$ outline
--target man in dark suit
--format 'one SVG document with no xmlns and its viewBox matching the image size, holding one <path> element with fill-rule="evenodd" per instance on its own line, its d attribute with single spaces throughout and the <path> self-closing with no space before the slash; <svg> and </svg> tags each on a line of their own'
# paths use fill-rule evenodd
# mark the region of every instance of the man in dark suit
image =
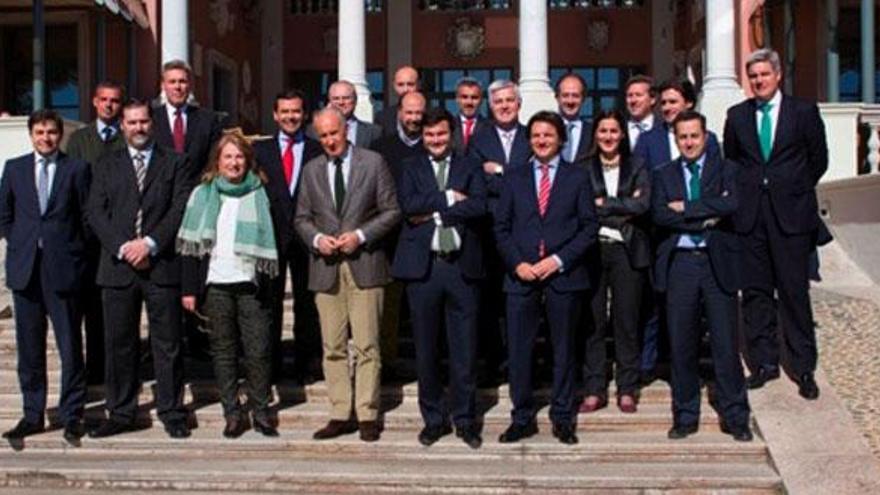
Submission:
<svg viewBox="0 0 880 495">
<path fill-rule="evenodd" d="M 740 165 L 739 185 L 743 201 L 734 219 L 737 232 L 745 237 L 745 272 L 750 275 L 743 293 L 743 301 L 747 343 L 747 359 L 753 372 L 748 381 L 749 388 L 759 388 L 767 381 L 779 377 L 779 342 L 774 291 L 778 294 L 780 321 L 791 373 L 798 385 L 800 395 L 809 400 L 816 399 L 820 393 L 813 376 L 816 367 L 817 353 L 814 324 L 809 294 L 809 258 L 819 226 L 815 186 L 828 167 L 828 153 L 823 122 L 816 104 L 781 94 L 782 69 L 778 54 L 768 48 L 751 53 L 746 64 L 750 85 L 755 97 L 729 108 L 724 133 L 724 149 L 726 157 Z"/>
<path fill-rule="evenodd" d="M 279 255 L 279 270 L 282 275 L 289 268 L 294 298 L 294 354 L 296 374 L 301 381 L 308 383 L 315 381 L 320 375 L 320 361 L 321 351 L 319 322 L 313 294 L 308 289 L 308 276 L 309 250 L 293 229 L 293 219 L 302 171 L 305 164 L 322 153 L 320 145 L 317 141 L 306 136 L 303 127 L 306 111 L 304 94 L 298 90 L 288 90 L 276 96 L 273 113 L 278 129 L 273 138 L 254 143 L 254 151 L 257 162 L 269 178 L 266 188 L 270 201 Z M 281 344 L 282 338 L 283 304 L 286 276 L 276 278 L 273 338 L 273 374 L 276 381 L 281 378 L 282 368 Z"/>
<path fill-rule="evenodd" d="M 328 90 L 329 105 L 340 111 L 346 118 L 347 139 L 354 145 L 362 148 L 373 149 L 376 143 L 382 136 L 382 128 L 377 125 L 359 120 L 354 114 L 357 103 L 357 94 L 353 85 L 349 81 L 340 80 L 331 84 Z M 314 129 L 310 127 L 308 131 L 311 137 L 318 139 Z"/>
<path fill-rule="evenodd" d="M 175 239 L 190 189 L 191 165 L 185 157 L 154 143 L 151 108 L 146 101 L 131 100 L 123 106 L 121 127 L 127 146 L 105 157 L 97 164 L 88 204 L 89 220 L 103 248 L 96 282 L 102 287 L 106 328 L 106 405 L 110 419 L 89 434 L 94 437 L 105 437 L 132 430 L 138 410 L 140 322 L 141 307 L 146 302 L 156 382 L 156 405 L 159 418 L 172 439 L 190 436 L 182 403 L 183 363 L 180 351 L 181 327 L 180 265 L 175 250 Z"/>
<path fill-rule="evenodd" d="M 86 163 L 66 156 L 58 150 L 63 130 L 62 118 L 53 110 L 41 110 L 33 113 L 27 121 L 34 152 L 8 161 L 0 187 L 0 237 L 7 239 L 6 281 L 13 294 L 19 384 L 23 395 L 23 419 L 2 437 L 18 442 L 26 436 L 43 431 L 47 393 L 46 360 L 47 314 L 52 323 L 61 362 L 61 391 L 58 410 L 65 440 L 77 447 L 83 433 L 82 416 L 86 398 L 86 387 L 79 319 L 78 295 L 86 270 L 86 218 L 85 209 L 91 173 Z"/>
<path fill-rule="evenodd" d="M 486 123 L 487 119 L 479 113 L 479 109 L 482 102 L 482 89 L 479 82 L 475 79 L 470 77 L 463 77 L 456 83 L 456 101 L 459 111 L 453 130 L 453 146 L 455 152 L 462 155 L 466 154 L 472 137 L 480 127 Z"/>
<path fill-rule="evenodd" d="M 630 146 L 634 149 L 642 135 L 651 130 L 655 124 L 654 107 L 656 99 L 656 92 L 653 79 L 640 73 L 628 79 L 625 85 L 625 99 L 628 115 L 627 130 Z"/>
<path fill-rule="evenodd" d="M 574 339 L 580 311 L 589 282 L 586 253 L 596 239 L 598 227 L 589 175 L 585 169 L 564 161 L 558 155 L 565 141 L 566 128 L 560 116 L 542 110 L 529 120 L 528 131 L 534 158 L 508 170 L 495 213 L 495 233 L 497 246 L 507 272 L 505 279 L 509 381 L 513 407 L 511 424 L 498 440 L 504 444 L 537 434 L 536 407 L 532 391 L 532 356 L 543 308 L 553 349 L 553 382 L 550 412 L 554 436 L 564 444 L 577 443 L 574 419 Z"/>
<path fill-rule="evenodd" d="M 671 342 L 673 413 L 674 424 L 667 434 L 670 439 L 680 439 L 697 432 L 699 424 L 700 402 L 699 350 L 703 332 L 700 323 L 701 313 L 707 317 L 715 383 L 715 405 L 722 420 L 721 429 L 739 441 L 749 441 L 753 438 L 749 426 L 749 409 L 742 367 L 736 346 L 737 292 L 741 287 L 740 239 L 734 231 L 733 218 L 738 207 L 737 180 L 737 164 L 706 152 L 707 134 L 704 115 L 691 111 L 683 111 L 673 123 L 681 156 L 654 171 L 652 209 L 653 220 L 661 230 L 655 269 L 656 288 L 667 295 L 667 320 Z"/>
<path fill-rule="evenodd" d="M 406 93 L 420 90 L 420 83 L 418 71 L 412 66 L 406 65 L 398 68 L 395 72 L 392 81 L 392 88 L 396 97 L 396 101 L 391 102 L 392 104 L 377 112 L 374 119 L 375 123 L 381 127 L 383 136 L 392 136 L 397 134 L 397 127 L 399 102 Z"/>
<path fill-rule="evenodd" d="M 324 154 L 310 161 L 303 170 L 294 223 L 299 236 L 312 248 L 308 288 L 317 293 L 315 298 L 320 318 L 324 352 L 323 365 L 331 408 L 331 421 L 313 435 L 315 439 L 327 439 L 358 430 L 363 441 L 377 441 L 380 436 L 379 412 L 380 370 L 379 328 L 382 315 L 383 286 L 391 281 L 385 247 L 385 238 L 399 222 L 401 217 L 391 173 L 381 156 L 374 152 L 353 146 L 346 140 L 345 117 L 336 108 L 327 108 L 316 113 L 314 123 Z M 348 339 L 350 327 L 356 361 L 353 395 L 349 364 Z M 359 423 L 350 422 L 353 409 Z"/>
<path fill-rule="evenodd" d="M 392 275 L 406 282 L 410 313 L 419 316 L 412 321 L 417 363 L 419 404 L 425 426 L 418 436 L 421 444 L 428 446 L 452 431 L 449 422 L 449 410 L 458 436 L 473 449 L 482 444 L 475 423 L 475 364 L 478 326 L 479 282 L 485 275 L 478 220 L 486 215 L 485 180 L 478 163 L 453 152 L 452 139 L 453 117 L 444 109 L 430 109 L 425 116 L 422 125 L 424 152 L 405 161 L 398 195 L 405 221 L 392 268 Z M 444 388 L 439 367 L 440 357 L 438 342 L 442 335 L 444 318 L 449 353 L 450 409 L 443 399 Z"/>
<path fill-rule="evenodd" d="M 592 139 L 589 126 L 583 120 L 580 115 L 583 104 L 587 95 L 587 87 L 586 82 L 579 74 L 571 72 L 565 75 L 557 82 L 555 91 L 559 109 L 559 113 L 563 118 L 566 124 L 567 138 L 565 146 L 561 152 L 563 159 L 571 163 L 578 163 L 586 161 L 591 147 Z"/>
<path fill-rule="evenodd" d="M 125 142 L 119 131 L 119 117 L 124 96 L 123 86 L 111 81 L 103 81 L 96 86 L 92 102 L 97 117 L 91 124 L 76 131 L 70 136 L 67 145 L 68 156 L 82 160 L 91 165 L 96 164 L 101 157 L 108 153 L 125 147 Z M 104 373 L 104 337 L 103 312 L 100 291 L 95 282 L 100 255 L 100 243 L 91 235 L 88 240 L 87 259 L 87 272 L 84 278 L 81 293 L 82 316 L 85 324 L 87 384 L 102 384 Z"/>
</svg>

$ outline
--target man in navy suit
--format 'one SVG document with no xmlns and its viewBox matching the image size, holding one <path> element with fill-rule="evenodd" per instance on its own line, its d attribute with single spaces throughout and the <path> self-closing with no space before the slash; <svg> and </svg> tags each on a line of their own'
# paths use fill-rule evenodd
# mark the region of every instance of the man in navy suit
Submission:
<svg viewBox="0 0 880 495">
<path fill-rule="evenodd" d="M 633 150 L 641 137 L 655 126 L 654 106 L 656 101 L 656 92 L 653 79 L 640 73 L 629 78 L 625 85 L 625 100 L 628 114 L 627 131 L 630 145 Z"/>
<path fill-rule="evenodd" d="M 459 110 L 453 131 L 454 151 L 459 154 L 466 154 L 472 137 L 481 126 L 488 120 L 480 114 L 479 109 L 483 100 L 482 89 L 478 80 L 470 77 L 462 77 L 456 84 L 456 95 L 455 100 Z"/>
<path fill-rule="evenodd" d="M 12 429 L 3 434 L 4 438 L 15 441 L 43 430 L 47 393 L 46 360 L 47 314 L 52 323 L 61 364 L 61 390 L 58 413 L 65 440 L 77 447 L 83 434 L 82 417 L 86 396 L 86 385 L 81 333 L 78 326 L 79 316 L 78 293 L 86 271 L 86 219 L 85 208 L 90 180 L 90 170 L 85 162 L 67 157 L 58 150 L 63 130 L 62 118 L 53 110 L 38 110 L 29 117 L 28 126 L 34 152 L 8 161 L 0 187 L 0 236 L 7 238 L 6 273 L 8 286 L 13 292 L 19 382 L 23 397 L 24 418 Z"/>
<path fill-rule="evenodd" d="M 485 182 L 480 165 L 471 159 L 453 153 L 452 140 L 453 117 L 446 109 L 434 108 L 424 114 L 422 132 L 424 151 L 404 162 L 398 197 L 403 214 L 407 218 L 400 236 L 391 274 L 407 282 L 406 290 L 411 314 L 419 316 L 411 321 L 416 351 L 420 409 L 426 427 L 418 434 L 422 445 L 430 445 L 452 431 L 449 422 L 450 411 L 458 436 L 472 448 L 478 448 L 482 442 L 475 424 L 475 364 L 478 326 L 479 282 L 485 277 L 479 222 L 486 215 Z M 440 369 L 439 340 L 443 334 L 444 320 L 449 354 L 450 400 L 448 411 L 443 399 L 443 386 Z"/>
<path fill-rule="evenodd" d="M 256 161 L 265 172 L 269 180 L 265 188 L 269 197 L 278 249 L 281 275 L 289 268 L 293 291 L 294 330 L 294 355 L 297 378 L 306 383 L 314 382 L 321 374 L 321 350 L 319 321 L 313 293 L 308 290 L 308 274 L 309 250 L 293 229 L 293 221 L 302 170 L 306 163 L 322 153 L 320 143 L 304 134 L 303 123 L 306 115 L 305 96 L 300 90 L 291 89 L 278 94 L 275 99 L 273 114 L 278 130 L 271 139 L 255 142 L 254 147 Z M 281 378 L 282 368 L 281 344 L 282 338 L 283 304 L 286 276 L 281 276 L 276 279 L 273 320 L 273 376 L 276 381 Z"/>
<path fill-rule="evenodd" d="M 589 280 L 586 253 L 597 237 L 598 226 L 589 175 L 585 169 L 562 160 L 559 154 L 565 142 L 565 126 L 560 116 L 543 110 L 529 120 L 528 133 L 534 158 L 508 170 L 495 213 L 495 231 L 497 246 L 507 272 L 505 279 L 509 381 L 513 407 L 511 424 L 498 440 L 504 444 L 537 434 L 536 407 L 532 391 L 532 355 L 543 308 L 553 349 L 553 382 L 550 412 L 554 436 L 564 444 L 577 443 L 574 420 L 574 336 Z"/>
<path fill-rule="evenodd" d="M 571 72 L 565 75 L 557 82 L 555 91 L 559 109 L 559 113 L 565 121 L 567 134 L 566 144 L 561 153 L 563 158 L 570 163 L 578 163 L 586 160 L 592 143 L 589 126 L 583 120 L 580 115 L 587 93 L 587 83 L 579 74 Z"/>
<path fill-rule="evenodd" d="M 721 429 L 739 441 L 749 441 L 753 438 L 749 426 L 749 409 L 743 372 L 736 344 L 737 292 L 741 287 L 740 240 L 733 229 L 733 217 L 738 207 L 737 180 L 737 164 L 706 152 L 707 135 L 704 115 L 691 111 L 679 113 L 674 123 L 676 138 L 681 157 L 662 166 L 653 173 L 652 218 L 661 231 L 655 266 L 655 283 L 658 290 L 667 294 L 667 320 L 671 342 L 673 413 L 674 423 L 668 434 L 669 439 L 681 439 L 698 431 L 700 412 L 699 348 L 702 339 L 701 314 L 707 318 L 715 381 L 715 404 L 722 421 Z"/>
<path fill-rule="evenodd" d="M 734 219 L 737 232 L 745 236 L 745 272 L 750 275 L 743 293 L 744 316 L 747 341 L 747 359 L 753 372 L 748 381 L 749 388 L 759 388 L 767 381 L 779 377 L 779 343 L 774 292 L 778 295 L 780 322 L 792 376 L 798 384 L 800 395 L 811 401 L 820 395 L 813 374 L 816 368 L 817 354 L 814 323 L 809 294 L 809 259 L 820 226 L 815 187 L 828 165 L 828 153 L 823 122 L 816 104 L 782 94 L 779 88 L 782 72 L 778 53 L 763 48 L 751 54 L 746 63 L 748 78 L 755 97 L 734 106 L 728 110 L 724 133 L 725 156 L 739 164 L 742 205 Z"/>
</svg>

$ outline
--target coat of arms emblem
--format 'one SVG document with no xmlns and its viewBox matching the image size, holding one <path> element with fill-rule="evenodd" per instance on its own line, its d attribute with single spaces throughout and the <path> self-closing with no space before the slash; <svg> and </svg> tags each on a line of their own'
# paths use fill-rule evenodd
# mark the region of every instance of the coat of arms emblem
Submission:
<svg viewBox="0 0 880 495">
<path fill-rule="evenodd" d="M 479 25 L 473 24 L 469 18 L 460 18 L 455 21 L 453 26 L 448 29 L 447 36 L 447 47 L 451 54 L 457 58 L 464 60 L 470 60 L 475 58 L 481 54 L 485 47 L 485 28 Z"/>
</svg>

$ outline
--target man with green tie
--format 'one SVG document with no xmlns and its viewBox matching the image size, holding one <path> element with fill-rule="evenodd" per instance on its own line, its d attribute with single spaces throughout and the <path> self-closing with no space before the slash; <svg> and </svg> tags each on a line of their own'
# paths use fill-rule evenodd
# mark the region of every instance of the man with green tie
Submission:
<svg viewBox="0 0 880 495">
<path fill-rule="evenodd" d="M 817 399 L 819 391 L 813 376 L 817 360 L 814 322 L 810 304 L 808 274 L 809 258 L 820 225 L 815 187 L 827 168 L 828 155 L 824 125 L 816 103 L 781 94 L 782 71 L 779 55 L 772 50 L 760 49 L 751 54 L 745 63 L 753 97 L 729 109 L 724 131 L 724 156 L 739 163 L 741 206 L 734 218 L 736 230 L 745 240 L 744 273 L 749 275 L 743 294 L 745 329 L 747 340 L 746 357 L 753 374 L 748 379 L 748 388 L 758 388 L 768 381 L 779 377 L 779 344 L 777 324 L 777 309 L 790 365 L 789 375 L 798 383 L 800 395 L 809 400 Z"/>
</svg>

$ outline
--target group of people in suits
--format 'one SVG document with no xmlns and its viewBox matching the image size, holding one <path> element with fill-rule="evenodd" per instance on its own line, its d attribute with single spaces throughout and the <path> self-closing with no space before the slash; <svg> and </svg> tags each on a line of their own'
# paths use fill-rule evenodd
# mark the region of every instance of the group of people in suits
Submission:
<svg viewBox="0 0 880 495">
<path fill-rule="evenodd" d="M 673 424 L 667 435 L 674 440 L 697 432 L 700 412 L 699 348 L 707 332 L 714 370 L 715 400 L 724 431 L 741 441 L 751 440 L 747 391 L 779 376 L 784 345 L 787 368 L 805 399 L 817 398 L 815 337 L 809 306 L 808 263 L 820 228 L 814 188 L 828 164 L 824 130 L 816 105 L 780 93 L 781 67 L 777 53 L 759 49 L 748 58 L 747 71 L 754 97 L 729 109 L 722 150 L 702 115 L 694 111 L 695 91 L 689 82 L 670 81 L 655 88 L 652 79 L 638 75 L 625 84 L 627 112 L 603 109 L 589 123 L 579 116 L 589 88 L 577 74 L 564 75 L 556 85 L 559 112 L 540 111 L 520 124 L 520 94 L 516 83 L 499 79 L 485 88 L 490 118 L 479 116 L 484 91 L 476 80 L 463 78 L 456 87 L 459 115 L 428 106 L 412 66 L 396 71 L 394 84 L 400 100 L 373 125 L 353 117 L 358 96 L 352 83 L 337 80 L 328 88 L 327 105 L 313 113 L 307 128 L 307 96 L 293 89 L 278 94 L 274 104 L 275 134 L 254 144 L 237 132 L 220 133 L 217 116 L 190 103 L 190 68 L 177 61 L 163 67 L 163 106 L 122 98 L 122 88 L 109 83 L 95 89 L 96 123 L 84 129 L 69 151 L 91 155 L 73 158 L 58 151 L 62 123 L 53 111 L 35 112 L 28 123 L 35 152 L 9 162 L 0 187 L 0 233 L 9 240 L 8 281 L 14 295 L 24 419 L 4 436 L 18 439 L 44 429 L 46 314 L 52 321 L 62 361 L 61 420 L 69 443 L 80 440 L 86 379 L 79 326 L 82 311 L 102 302 L 104 326 L 103 342 L 108 419 L 89 434 L 98 438 L 134 429 L 138 391 L 139 315 L 146 302 L 160 419 L 173 439 L 190 435 L 182 402 L 184 312 L 205 318 L 229 439 L 243 434 L 248 423 L 265 436 L 279 435 L 268 409 L 271 382 L 280 376 L 282 300 L 289 271 L 294 291 L 295 359 L 300 376 L 325 376 L 331 419 L 313 435 L 318 441 L 356 432 L 367 442 L 381 438 L 380 385 L 388 367 L 393 370 L 397 329 L 408 313 L 415 347 L 419 406 L 425 425 L 417 439 L 427 447 L 452 432 L 473 449 L 483 444 L 475 405 L 478 357 L 507 375 L 512 403 L 511 422 L 498 441 L 513 443 L 537 433 L 534 369 L 537 339 L 544 333 L 552 355 L 550 413 L 553 437 L 566 444 L 578 443 L 576 415 L 606 407 L 612 366 L 619 410 L 635 414 L 643 377 L 666 359 L 671 365 Z M 737 311 L 741 292 L 745 318 L 746 360 L 753 372 L 745 379 L 737 343 Z M 101 301 L 83 301 L 78 290 L 90 282 L 100 287 Z M 245 370 L 248 405 L 238 404 L 239 366 Z M 89 243 L 102 247 L 97 263 L 87 255 Z M 608 357 L 606 339 L 614 339 L 613 360 Z"/>
</svg>

